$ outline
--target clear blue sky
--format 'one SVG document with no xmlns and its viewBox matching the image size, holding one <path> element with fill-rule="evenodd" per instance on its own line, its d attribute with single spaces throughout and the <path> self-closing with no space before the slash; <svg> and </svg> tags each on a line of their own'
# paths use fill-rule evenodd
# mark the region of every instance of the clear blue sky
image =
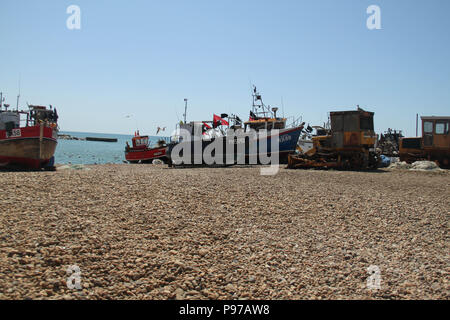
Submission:
<svg viewBox="0 0 450 320">
<path fill-rule="evenodd" d="M 185 97 L 189 99 L 188 120 L 211 120 L 213 113 L 235 113 L 247 118 L 251 101 L 250 83 L 254 83 L 262 93 L 266 103 L 279 107 L 283 96 L 285 116 L 300 116 L 313 125 L 325 122 L 329 111 L 353 109 L 357 105 L 375 112 L 375 125 L 378 133 L 390 127 L 405 130 L 408 135 L 415 135 L 415 115 L 450 115 L 450 0 L 316 0 L 268 1 L 246 0 L 140 1 L 60 0 L 48 1 L 2 0 L 0 4 L 0 91 L 6 92 L 9 104 L 15 105 L 19 75 L 21 79 L 21 104 L 52 104 L 59 109 L 61 130 L 115 133 L 132 133 L 138 125 L 141 132 L 153 134 L 158 126 L 167 126 L 170 130 L 182 115 Z M 371 3 L 381 7 L 381 30 L 368 30 L 366 9 Z M 81 9 L 81 30 L 68 30 L 66 7 L 76 3 Z"/>
</svg>

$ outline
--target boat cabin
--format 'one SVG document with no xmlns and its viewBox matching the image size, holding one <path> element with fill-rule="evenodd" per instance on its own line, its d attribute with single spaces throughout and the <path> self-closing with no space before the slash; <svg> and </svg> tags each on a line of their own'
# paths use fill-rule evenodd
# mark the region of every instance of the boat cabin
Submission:
<svg viewBox="0 0 450 320">
<path fill-rule="evenodd" d="M 4 130 L 11 131 L 12 129 L 19 128 L 20 126 L 20 114 L 16 112 L 7 111 L 3 111 L 1 112 L 0 113 L 0 130 Z"/>
<path fill-rule="evenodd" d="M 245 127 L 245 131 L 252 129 L 256 131 L 261 130 L 284 129 L 286 126 L 286 118 L 259 118 L 257 119 L 252 119 L 244 123 Z"/>
<path fill-rule="evenodd" d="M 5 104 L 1 106 L 0 113 L 0 130 L 5 130 L 10 131 L 13 129 L 20 128 L 23 121 L 22 126 L 25 125 L 26 127 L 31 126 L 39 125 L 41 123 L 45 123 L 52 126 L 56 126 L 57 121 L 58 117 L 56 109 L 48 109 L 44 106 L 39 106 L 29 105 L 29 111 L 17 110 L 8 111 L 9 105 Z"/>
<path fill-rule="evenodd" d="M 132 138 L 133 149 L 145 149 L 148 147 L 149 137 L 147 136 L 141 136 L 137 135 Z"/>
<path fill-rule="evenodd" d="M 255 86 L 253 86 L 253 92 L 252 96 L 253 98 L 252 109 L 250 112 L 249 120 L 244 123 L 244 128 L 246 132 L 250 130 L 254 130 L 256 131 L 263 130 L 282 129 L 286 128 L 286 118 L 278 118 L 277 115 L 278 108 L 276 107 L 271 108 L 269 105 L 264 105 L 261 94 L 258 92 Z"/>
<path fill-rule="evenodd" d="M 58 118 L 57 112 L 55 108 L 54 111 L 52 108 L 48 109 L 44 106 L 33 105 L 29 105 L 29 110 L 30 108 L 29 114 L 27 114 L 27 126 L 29 125 L 33 126 L 34 125 L 38 125 L 40 121 L 50 123 L 56 123 Z"/>
</svg>

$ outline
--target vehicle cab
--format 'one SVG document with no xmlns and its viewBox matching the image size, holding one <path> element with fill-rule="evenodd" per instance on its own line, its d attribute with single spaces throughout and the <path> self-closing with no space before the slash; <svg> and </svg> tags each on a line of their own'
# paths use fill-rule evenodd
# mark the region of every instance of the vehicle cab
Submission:
<svg viewBox="0 0 450 320">
<path fill-rule="evenodd" d="M 400 143 L 399 152 L 401 161 L 411 162 L 419 160 L 424 160 L 437 161 L 441 167 L 447 168 L 450 167 L 450 116 L 422 116 L 422 137 L 401 138 Z"/>
<path fill-rule="evenodd" d="M 422 121 L 423 145 L 424 149 L 434 148 L 439 149 L 450 149 L 450 138 L 449 131 L 450 121 L 450 117 L 425 116 L 421 117 Z"/>
</svg>

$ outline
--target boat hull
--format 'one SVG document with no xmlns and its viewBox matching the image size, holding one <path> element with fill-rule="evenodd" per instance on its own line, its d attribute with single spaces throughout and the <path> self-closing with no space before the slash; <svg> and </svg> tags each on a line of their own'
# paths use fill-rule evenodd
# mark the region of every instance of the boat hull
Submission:
<svg viewBox="0 0 450 320">
<path fill-rule="evenodd" d="M 174 144 L 169 147 L 168 154 L 170 158 L 169 163 L 175 165 L 203 165 L 207 164 L 203 157 L 203 153 L 208 146 L 219 138 L 219 143 L 222 143 L 224 153 L 220 154 L 214 152 L 214 156 L 217 161 L 213 165 L 251 164 L 258 164 L 265 163 L 265 157 L 271 157 L 278 153 L 278 160 L 280 164 L 287 163 L 289 154 L 295 151 L 299 137 L 303 128 L 303 126 L 294 128 L 282 129 L 279 130 L 279 142 L 277 150 L 272 153 L 271 146 L 272 136 L 253 138 L 237 138 L 233 141 L 224 137 L 220 137 L 209 140 L 202 140 L 201 154 L 195 150 L 194 141 L 180 142 L 186 146 L 180 154 L 182 157 L 185 150 L 191 154 L 187 157 L 187 161 L 179 163 L 172 156 L 172 152 L 177 144 Z M 251 143 L 256 144 L 256 153 L 252 153 Z M 262 139 L 266 139 L 265 147 L 260 147 Z M 240 150 L 245 150 L 243 154 L 239 153 Z M 234 148 L 229 145 L 234 143 Z"/>
<path fill-rule="evenodd" d="M 125 153 L 125 157 L 127 161 L 133 163 L 138 163 L 139 161 L 142 163 L 147 163 L 151 162 L 156 159 L 159 159 L 165 162 L 167 161 L 167 147 L 163 147 L 159 148 L 154 148 L 148 149 L 150 148 L 142 149 L 135 149 L 131 148 L 127 151 Z"/>
<path fill-rule="evenodd" d="M 53 128 L 47 127 L 34 126 L 32 127 L 28 127 L 13 129 L 12 134 L 8 134 L 5 130 L 0 130 L 0 166 L 17 165 L 37 169 L 46 166 L 50 161 L 54 155 L 57 144 L 57 130 Z"/>
</svg>

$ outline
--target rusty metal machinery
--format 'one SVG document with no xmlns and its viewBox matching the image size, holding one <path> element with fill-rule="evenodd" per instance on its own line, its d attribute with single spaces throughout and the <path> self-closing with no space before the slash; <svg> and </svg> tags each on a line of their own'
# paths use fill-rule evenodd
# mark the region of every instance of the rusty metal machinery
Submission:
<svg viewBox="0 0 450 320">
<path fill-rule="evenodd" d="M 421 160 L 435 161 L 441 168 L 450 168 L 450 116 L 425 116 L 420 119 L 422 119 L 422 137 L 404 138 L 400 139 L 400 146 L 399 150 L 400 160 L 410 163 Z"/>
<path fill-rule="evenodd" d="M 314 147 L 305 153 L 295 154 L 289 156 L 288 163 L 288 168 L 332 168 L 360 170 L 377 168 L 380 160 L 374 149 L 377 138 L 374 130 L 373 119 L 374 113 L 366 111 L 358 107 L 357 111 L 348 111 L 330 112 L 331 129 L 327 131 L 325 135 L 317 136 L 312 137 Z"/>
<path fill-rule="evenodd" d="M 403 136 L 402 131 L 389 128 L 384 134 L 380 134 L 380 137 L 378 141 L 376 149 L 377 149 L 377 153 L 390 157 L 399 157 L 399 146 L 400 140 Z"/>
</svg>

